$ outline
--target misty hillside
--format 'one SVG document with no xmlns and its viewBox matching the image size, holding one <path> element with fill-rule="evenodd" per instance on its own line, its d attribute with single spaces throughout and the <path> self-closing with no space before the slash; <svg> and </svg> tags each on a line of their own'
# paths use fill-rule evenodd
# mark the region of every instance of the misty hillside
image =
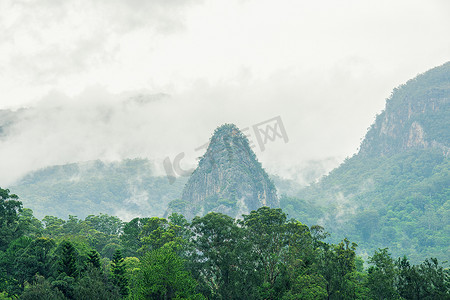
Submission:
<svg viewBox="0 0 450 300">
<path fill-rule="evenodd" d="M 11 191 L 19 195 L 25 206 L 32 209 L 36 217 L 42 218 L 49 214 L 65 219 L 69 215 L 75 215 L 82 218 L 91 214 L 102 213 L 117 215 L 124 219 L 128 219 L 137 216 L 163 216 L 166 212 L 170 201 L 181 198 L 182 191 L 188 179 L 187 177 L 177 177 L 175 181 L 169 181 L 166 176 L 154 175 L 153 168 L 149 159 L 129 159 L 118 162 L 110 163 L 99 161 L 81 162 L 49 167 L 31 172 L 10 188 Z M 293 181 L 285 179 L 278 176 L 270 176 L 277 188 L 279 194 L 292 195 L 301 188 Z"/>
<path fill-rule="evenodd" d="M 449 259 L 448 249 L 450 242 L 450 62 L 420 75 L 394 90 L 391 96 L 387 101 L 385 110 L 378 116 L 363 140 L 359 153 L 347 159 L 320 182 L 300 191 L 297 196 L 305 201 L 313 201 L 324 208 L 324 214 L 318 221 L 331 231 L 335 239 L 346 236 L 358 242 L 360 247 L 368 251 L 381 247 L 389 247 L 392 252 L 398 254 L 402 253 L 414 260 L 424 256 L 434 256 L 445 260 Z M 294 212 L 293 217 L 299 216 Z"/>
<path fill-rule="evenodd" d="M 49 167 L 28 174 L 14 186 L 10 187 L 11 191 L 19 195 L 25 206 L 32 209 L 38 218 L 42 218 L 47 215 L 52 215 L 65 218 L 70 214 L 82 217 L 92 214 L 105 213 L 118 216 L 124 219 L 129 219 L 138 216 L 162 216 L 171 200 L 178 198 L 186 181 L 186 177 L 180 177 L 171 185 L 166 177 L 154 175 L 150 161 L 146 159 L 128 159 L 118 162 L 108 163 L 97 161 L 78 163 Z"/>
</svg>

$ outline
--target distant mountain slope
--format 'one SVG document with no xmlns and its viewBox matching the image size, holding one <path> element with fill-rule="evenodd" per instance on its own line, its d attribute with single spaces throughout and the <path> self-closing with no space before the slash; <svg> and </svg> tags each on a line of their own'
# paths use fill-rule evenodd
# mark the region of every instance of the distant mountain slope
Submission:
<svg viewBox="0 0 450 300">
<path fill-rule="evenodd" d="M 375 248 L 388 246 L 395 255 L 409 255 L 413 261 L 421 257 L 434 256 L 446 260 L 450 259 L 449 253 L 450 237 L 450 122 L 450 63 L 446 63 L 414 78 L 393 91 L 392 95 L 387 101 L 385 110 L 377 117 L 375 122 L 368 131 L 358 154 L 348 159 L 318 183 L 302 190 L 297 196 L 305 201 L 316 202 L 324 208 L 324 214 L 318 217 L 318 222 L 324 224 L 337 240 L 346 235 L 359 243 L 363 250 L 370 252 Z"/>
<path fill-rule="evenodd" d="M 200 160 L 197 168 L 190 177 L 183 191 L 181 199 L 170 203 L 168 213 L 173 211 L 182 213 L 188 218 L 192 218 L 196 215 L 203 215 L 211 211 L 221 212 L 236 217 L 262 206 L 279 206 L 275 186 L 259 162 L 250 147 L 247 139 L 234 124 L 225 124 L 216 129 L 210 141 L 207 151 Z"/>
<path fill-rule="evenodd" d="M 16 185 L 9 188 L 12 192 L 18 194 L 25 207 L 31 208 L 34 212 L 36 217 L 41 218 L 47 215 L 52 215 L 65 218 L 70 214 L 83 218 L 90 214 L 105 213 L 118 216 L 125 219 L 133 218 L 137 216 L 162 216 L 171 200 L 178 198 L 186 181 L 186 177 L 180 177 L 171 185 L 166 177 L 153 175 L 152 167 L 149 161 L 145 159 L 128 159 L 119 162 L 107 163 L 95 161 L 48 167 L 29 174 Z"/>
<path fill-rule="evenodd" d="M 393 91 L 391 97 L 387 101 L 385 110 L 377 117 L 375 122 L 371 127 L 361 145 L 360 155 L 390 155 L 410 149 L 422 149 L 437 148 L 442 150 L 447 156 L 450 152 L 450 91 L 450 62 L 415 77 Z"/>
</svg>

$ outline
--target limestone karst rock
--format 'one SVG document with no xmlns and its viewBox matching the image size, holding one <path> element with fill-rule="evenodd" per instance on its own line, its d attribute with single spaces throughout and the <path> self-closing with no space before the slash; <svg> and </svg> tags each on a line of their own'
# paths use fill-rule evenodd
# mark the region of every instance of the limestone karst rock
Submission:
<svg viewBox="0 0 450 300">
<path fill-rule="evenodd" d="M 237 217 L 263 206 L 275 207 L 279 205 L 275 187 L 267 174 L 258 161 L 245 135 L 233 124 L 226 124 L 217 128 L 212 136 L 206 152 L 200 159 L 198 166 L 189 179 L 183 191 L 181 199 L 173 201 L 169 204 L 168 213 L 179 212 L 189 219 L 197 215 L 202 215 L 212 211 L 224 213 L 233 217 Z"/>
</svg>

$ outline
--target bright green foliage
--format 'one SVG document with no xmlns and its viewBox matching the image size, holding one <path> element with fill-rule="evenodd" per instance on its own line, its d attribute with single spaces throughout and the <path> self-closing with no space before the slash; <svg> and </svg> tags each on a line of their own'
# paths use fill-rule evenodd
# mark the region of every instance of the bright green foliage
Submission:
<svg viewBox="0 0 450 300">
<path fill-rule="evenodd" d="M 125 265 L 124 260 L 122 256 L 121 250 L 116 250 L 111 265 L 111 272 L 114 284 L 119 288 L 119 290 L 120 294 L 124 296 L 128 295 L 128 281 L 127 281 Z"/>
<path fill-rule="evenodd" d="M 12 298 L 8 296 L 9 295 L 5 292 L 0 292 L 0 300 L 12 300 Z"/>
<path fill-rule="evenodd" d="M 173 248 L 169 246 L 165 246 L 148 252 L 142 257 L 139 270 L 137 273 L 131 289 L 131 299 L 154 299 L 158 300 L 173 299 L 205 299 L 194 292 L 197 284 L 187 271 L 185 271 L 183 259 L 177 255 Z"/>
<path fill-rule="evenodd" d="M 144 252 L 153 250 L 161 247 L 165 244 L 173 240 L 175 237 L 174 231 L 170 228 L 166 219 L 162 218 L 153 217 L 153 218 L 148 219 L 146 224 L 142 227 L 142 231 L 140 233 L 140 238 L 142 243 L 142 247 L 138 251 Z"/>
<path fill-rule="evenodd" d="M 45 231 L 44 231 L 46 235 L 51 237 L 55 237 L 59 236 L 63 234 L 63 226 L 66 222 L 63 220 L 59 218 L 52 216 L 45 216 L 42 221 L 44 225 L 45 229 Z"/>
<path fill-rule="evenodd" d="M 126 277 L 129 284 L 131 286 L 133 281 L 133 277 L 140 269 L 140 260 L 136 257 L 126 257 L 124 260 L 125 269 L 126 273 Z"/>
</svg>

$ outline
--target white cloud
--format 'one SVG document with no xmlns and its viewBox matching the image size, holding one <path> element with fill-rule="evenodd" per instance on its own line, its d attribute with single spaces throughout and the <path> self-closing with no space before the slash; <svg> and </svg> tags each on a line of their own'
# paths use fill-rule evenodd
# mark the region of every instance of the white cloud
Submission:
<svg viewBox="0 0 450 300">
<path fill-rule="evenodd" d="M 159 159 L 184 151 L 187 155 L 186 164 L 193 163 L 197 154 L 193 149 L 206 141 L 216 126 L 230 121 L 243 128 L 281 114 L 290 138 L 290 143 L 273 143 L 264 153 L 257 153 L 264 165 L 273 172 L 290 174 L 293 165 L 305 165 L 309 161 L 341 159 L 355 152 L 361 138 L 393 88 L 416 75 L 449 59 L 450 39 L 445 39 L 450 23 L 447 13 L 450 5 L 445 1 L 276 1 L 118 1 L 0 1 L 0 108 L 32 106 L 12 128 L 7 139 L 0 140 L 0 164 L 10 170 L 8 176 L 1 174 L 0 184 L 7 184 L 28 170 L 51 164 L 100 158 L 117 159 L 125 157 L 146 156 Z M 149 94 L 168 94 L 166 98 L 143 105 L 123 104 L 123 99 L 140 91 Z"/>
</svg>

